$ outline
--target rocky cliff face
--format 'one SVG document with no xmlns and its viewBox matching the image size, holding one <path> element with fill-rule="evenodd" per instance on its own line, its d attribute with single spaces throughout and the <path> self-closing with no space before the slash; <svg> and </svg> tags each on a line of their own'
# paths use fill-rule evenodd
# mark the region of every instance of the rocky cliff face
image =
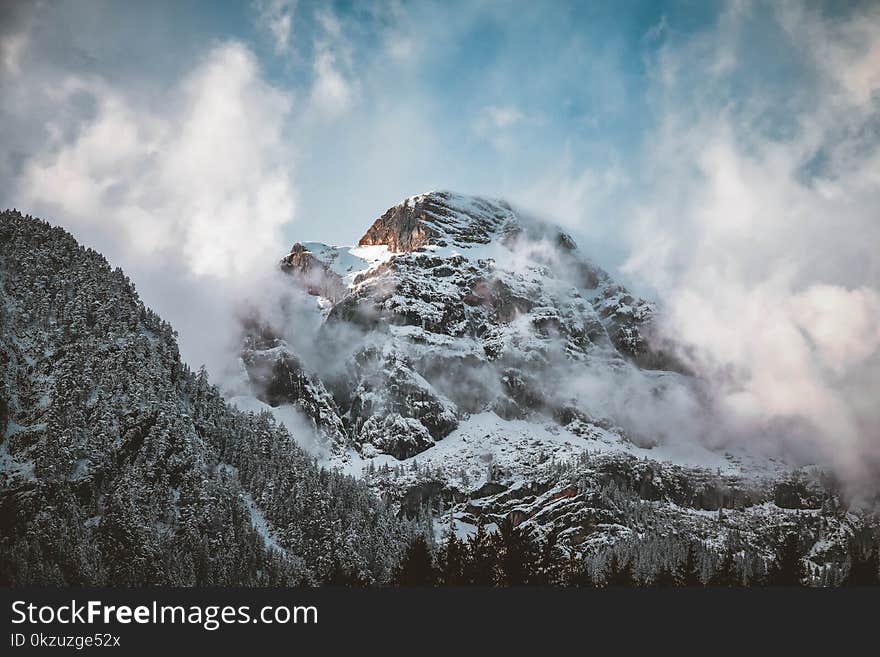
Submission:
<svg viewBox="0 0 880 657">
<path fill-rule="evenodd" d="M 255 391 L 264 401 L 294 403 L 321 427 L 336 466 L 366 477 L 374 489 L 397 502 L 400 515 L 416 517 L 429 511 L 470 531 L 479 523 L 516 522 L 539 533 L 552 532 L 572 552 L 588 556 L 614 545 L 636 545 L 652 532 L 682 532 L 719 553 L 736 544 L 744 571 L 769 567 L 779 536 L 796 533 L 811 573 L 827 580 L 843 573 L 851 540 L 873 527 L 870 516 L 849 513 L 833 485 L 816 470 L 798 471 L 753 455 L 714 451 L 696 444 L 683 451 L 675 431 L 658 423 L 632 421 L 641 405 L 662 407 L 700 398 L 686 370 L 652 337 L 655 305 L 632 294 L 582 254 L 572 238 L 558 229 L 520 215 L 506 203 L 434 191 L 407 199 L 378 217 L 355 247 L 336 247 L 313 243 L 296 248 L 283 262 L 308 262 L 334 281 L 333 295 L 319 300 L 321 328 L 296 365 L 296 385 L 279 385 L 272 373 L 292 358 L 270 349 L 246 350 L 246 359 L 273 362 L 268 380 L 256 380 Z M 332 400 L 316 406 L 308 390 L 323 389 Z"/>
<path fill-rule="evenodd" d="M 281 268 L 288 273 L 311 295 L 325 298 L 334 303 L 345 294 L 346 289 L 342 282 L 341 277 L 326 264 L 317 258 L 300 243 L 295 243 L 291 251 L 281 262 Z"/>
<path fill-rule="evenodd" d="M 467 198 L 444 192 L 437 192 L 411 197 L 393 207 L 376 220 L 359 241 L 358 246 L 386 246 L 393 253 L 409 252 L 428 245 L 466 247 L 471 245 L 488 243 L 497 235 L 499 227 L 506 225 L 513 227 L 517 218 L 507 204 L 476 198 Z"/>
</svg>

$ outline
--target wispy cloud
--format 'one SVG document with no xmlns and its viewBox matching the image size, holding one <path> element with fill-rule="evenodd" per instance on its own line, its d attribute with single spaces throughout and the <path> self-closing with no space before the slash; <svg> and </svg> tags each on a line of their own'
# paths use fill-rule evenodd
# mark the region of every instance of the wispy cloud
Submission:
<svg viewBox="0 0 880 657">
<path fill-rule="evenodd" d="M 525 118 L 523 113 L 517 108 L 513 106 L 497 106 L 494 105 L 483 108 L 483 115 L 486 117 L 493 127 L 500 129 L 508 128 L 517 124 Z"/>
<path fill-rule="evenodd" d="M 292 47 L 293 22 L 297 5 L 296 0 L 255 0 L 254 5 L 257 25 L 265 31 L 271 39 L 276 54 L 284 54 L 289 52 Z"/>
<path fill-rule="evenodd" d="M 315 21 L 319 29 L 314 42 L 313 81 L 310 95 L 311 107 L 316 117 L 325 118 L 335 118 L 347 112 L 352 106 L 356 99 L 358 83 L 347 71 L 351 69 L 352 59 L 351 48 L 343 32 L 343 24 L 336 15 L 327 7 L 315 11 Z"/>
<path fill-rule="evenodd" d="M 4 70 L 9 74 L 17 76 L 21 71 L 21 59 L 29 41 L 29 33 L 22 31 L 8 36 L 0 41 L 0 61 Z"/>
<path fill-rule="evenodd" d="M 662 39 L 665 34 L 669 29 L 668 21 L 665 13 L 658 22 L 650 27 L 645 33 L 644 38 L 650 41 L 654 41 Z"/>
<path fill-rule="evenodd" d="M 323 50 L 317 54 L 314 64 L 314 71 L 315 77 L 311 92 L 311 102 L 314 108 L 323 117 L 333 117 L 343 113 L 350 108 L 354 99 L 354 92 L 351 82 L 343 75 L 338 66 L 336 57 L 330 50 Z"/>
</svg>

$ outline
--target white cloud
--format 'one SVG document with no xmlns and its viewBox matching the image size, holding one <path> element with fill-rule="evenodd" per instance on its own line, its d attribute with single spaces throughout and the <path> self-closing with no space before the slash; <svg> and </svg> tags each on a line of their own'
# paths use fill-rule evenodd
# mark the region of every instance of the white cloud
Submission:
<svg viewBox="0 0 880 657">
<path fill-rule="evenodd" d="M 509 152 L 514 148 L 517 142 L 517 133 L 515 128 L 524 122 L 527 118 L 519 109 L 511 105 L 502 106 L 498 105 L 492 105 L 481 108 L 473 125 L 473 130 L 476 135 L 488 141 L 499 152 Z"/>
<path fill-rule="evenodd" d="M 880 296 L 875 290 L 865 287 L 850 290 L 839 286 L 821 285 L 812 286 L 792 298 L 792 314 L 796 322 L 811 340 L 822 364 L 839 375 L 845 374 L 849 367 L 863 362 L 872 356 L 880 347 Z"/>
<path fill-rule="evenodd" d="M 351 75 L 352 59 L 351 45 L 344 36 L 342 21 L 329 9 L 322 9 L 315 12 L 315 20 L 320 29 L 317 34 L 314 44 L 313 77 L 310 98 L 311 116 L 320 120 L 337 118 L 348 112 L 354 104 L 358 90 L 358 81 Z"/>
<path fill-rule="evenodd" d="M 418 59 L 423 43 L 413 35 L 420 33 L 419 27 L 410 20 L 407 10 L 399 0 L 389 0 L 388 2 L 373 4 L 370 9 L 377 21 L 384 24 L 381 39 L 384 45 L 384 49 L 396 63 L 413 62 Z"/>
<path fill-rule="evenodd" d="M 262 80 L 253 54 L 241 44 L 232 42 L 215 47 L 201 63 L 169 92 L 160 112 L 143 109 L 124 93 L 99 78 L 68 76 L 54 95 L 60 106 L 83 94 L 95 101 L 95 116 L 83 122 L 72 141 L 53 144 L 51 150 L 29 161 L 21 177 L 18 195 L 19 204 L 63 221 L 69 227 L 100 224 L 116 234 L 126 252 L 138 257 L 175 252 L 194 274 L 230 278 L 243 276 L 278 253 L 282 226 L 293 218 L 294 194 L 289 172 L 291 155 L 284 147 L 283 123 L 291 108 L 289 97 Z"/>
<path fill-rule="evenodd" d="M 326 50 L 317 54 L 314 63 L 314 80 L 310 96 L 312 107 L 323 117 L 335 117 L 346 112 L 352 105 L 354 97 L 354 91 L 351 84 L 341 72 L 337 65 L 336 58 L 332 52 Z"/>
<path fill-rule="evenodd" d="M 334 39 L 340 38 L 342 34 L 342 25 L 338 17 L 330 9 L 323 9 L 316 12 L 316 20 L 329 38 Z"/>
<path fill-rule="evenodd" d="M 254 4 L 257 14 L 257 25 L 268 32 L 272 40 L 274 48 L 277 54 L 284 54 L 290 51 L 294 16 L 297 4 L 296 0 L 257 0 Z"/>
<path fill-rule="evenodd" d="M 20 31 L 15 33 L 3 36 L 0 40 L 0 60 L 3 69 L 8 75 L 16 76 L 20 74 L 21 70 L 21 60 L 29 44 L 29 34 L 25 31 Z"/>
<path fill-rule="evenodd" d="M 877 30 L 880 25 L 880 7 L 869 7 L 837 20 L 823 20 L 814 13 L 794 2 L 782 6 L 779 13 L 782 26 L 790 37 L 804 43 L 808 44 L 816 66 L 824 70 L 827 80 L 834 83 L 828 90 L 830 100 L 834 99 L 834 92 L 839 89 L 845 94 L 844 103 L 870 111 L 880 85 L 880 41 Z"/>
<path fill-rule="evenodd" d="M 386 39 L 386 46 L 389 53 L 395 60 L 406 61 L 412 59 L 416 52 L 416 46 L 414 40 L 407 36 L 397 34 L 393 34 Z"/>
<path fill-rule="evenodd" d="M 619 165 L 610 165 L 601 170 L 585 167 L 577 167 L 569 155 L 564 154 L 555 164 L 532 182 L 514 192 L 514 197 L 521 202 L 540 211 L 555 222 L 570 228 L 578 227 L 584 230 L 599 230 L 598 221 L 604 214 L 604 206 L 608 199 L 620 190 L 626 182 L 626 175 Z"/>
</svg>

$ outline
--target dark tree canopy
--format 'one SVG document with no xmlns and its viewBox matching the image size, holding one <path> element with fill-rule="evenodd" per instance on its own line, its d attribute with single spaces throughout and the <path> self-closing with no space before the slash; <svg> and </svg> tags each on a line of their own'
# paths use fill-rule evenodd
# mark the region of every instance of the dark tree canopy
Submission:
<svg viewBox="0 0 880 657">
<path fill-rule="evenodd" d="M 0 428 L 5 464 L 0 474 L 0 585 L 279 585 L 339 581 L 367 583 L 388 581 L 411 532 L 361 482 L 320 468 L 268 414 L 241 413 L 226 404 L 203 370 L 194 373 L 181 361 L 173 329 L 140 301 L 129 279 L 95 251 L 79 246 L 67 232 L 13 211 L 0 215 Z"/>
</svg>

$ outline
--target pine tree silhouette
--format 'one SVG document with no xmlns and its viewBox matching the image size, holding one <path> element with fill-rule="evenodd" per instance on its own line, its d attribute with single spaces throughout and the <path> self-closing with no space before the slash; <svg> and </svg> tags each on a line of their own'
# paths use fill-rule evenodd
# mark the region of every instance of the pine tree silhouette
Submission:
<svg viewBox="0 0 880 657">
<path fill-rule="evenodd" d="M 492 535 L 488 535 L 482 518 L 478 523 L 476 532 L 468 538 L 464 571 L 464 578 L 466 583 L 478 586 L 493 586 L 496 582 L 496 542 Z"/>
<path fill-rule="evenodd" d="M 424 535 L 419 534 L 411 542 L 396 574 L 395 581 L 399 586 L 430 586 L 436 583 L 436 574 L 431 553 Z"/>
<path fill-rule="evenodd" d="M 537 569 L 537 549 L 530 535 L 520 527 L 515 525 L 510 518 L 506 518 L 499 527 L 499 536 L 501 547 L 500 567 L 504 584 L 510 586 L 521 586 L 529 583 L 533 574 Z"/>
<path fill-rule="evenodd" d="M 686 586 L 691 587 L 704 585 L 701 580 L 697 571 L 696 550 L 693 545 L 689 545 L 685 559 L 675 571 L 676 583 L 680 586 Z"/>
<path fill-rule="evenodd" d="M 443 584 L 449 586 L 458 586 L 465 583 L 464 576 L 464 571 L 466 555 L 465 546 L 462 540 L 457 537 L 454 522 L 451 522 L 449 532 L 442 553 L 440 578 Z"/>
<path fill-rule="evenodd" d="M 728 548 L 721 557 L 710 581 L 710 585 L 720 587 L 733 587 L 740 586 L 741 582 L 736 569 L 736 563 L 732 549 Z"/>
<path fill-rule="evenodd" d="M 802 569 L 800 561 L 800 553 L 798 535 L 794 532 L 788 532 L 777 552 L 776 560 L 769 570 L 767 580 L 767 584 L 771 586 L 800 586 L 802 582 Z"/>
<path fill-rule="evenodd" d="M 880 562 L 880 548 L 876 545 L 869 545 L 865 547 L 853 546 L 851 553 L 851 565 L 845 582 L 845 586 L 880 586 Z"/>
</svg>

